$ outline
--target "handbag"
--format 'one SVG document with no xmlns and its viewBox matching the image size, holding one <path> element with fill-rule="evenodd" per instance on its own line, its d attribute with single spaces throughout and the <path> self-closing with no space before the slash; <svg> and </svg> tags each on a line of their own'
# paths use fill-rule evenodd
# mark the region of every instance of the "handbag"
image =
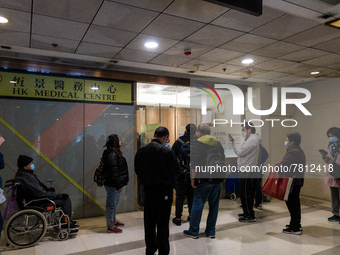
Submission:
<svg viewBox="0 0 340 255">
<path fill-rule="evenodd" d="M 275 172 L 271 172 L 268 177 L 267 181 L 266 182 L 261 190 L 264 194 L 269 196 L 280 200 L 287 201 L 292 186 L 293 180 L 293 178 L 284 177 Z"/>
<path fill-rule="evenodd" d="M 5 222 L 6 221 L 9 220 L 16 212 L 20 211 L 20 208 L 17 202 L 17 187 L 15 187 L 19 184 L 15 183 L 12 188 L 11 191 L 10 197 L 9 197 L 6 208 L 4 214 L 3 218 Z"/>
<path fill-rule="evenodd" d="M 104 166 L 103 158 L 102 157 L 99 165 L 95 171 L 94 176 L 94 182 L 97 183 L 98 186 L 101 187 L 103 186 L 106 180 L 107 176 Z"/>
</svg>

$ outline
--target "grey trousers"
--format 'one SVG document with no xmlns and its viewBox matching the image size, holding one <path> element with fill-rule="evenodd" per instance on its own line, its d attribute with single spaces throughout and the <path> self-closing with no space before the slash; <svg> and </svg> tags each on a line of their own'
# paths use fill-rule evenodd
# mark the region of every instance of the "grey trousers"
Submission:
<svg viewBox="0 0 340 255">
<path fill-rule="evenodd" d="M 340 188 L 334 187 L 330 187 L 331 195 L 331 201 L 332 213 L 337 216 L 339 216 L 340 199 Z"/>
</svg>

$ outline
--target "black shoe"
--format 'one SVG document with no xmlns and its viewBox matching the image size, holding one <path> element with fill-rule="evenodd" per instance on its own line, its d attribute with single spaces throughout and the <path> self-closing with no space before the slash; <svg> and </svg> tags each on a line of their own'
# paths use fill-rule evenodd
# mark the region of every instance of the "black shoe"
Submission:
<svg viewBox="0 0 340 255">
<path fill-rule="evenodd" d="M 215 237 L 215 235 L 209 235 L 206 231 L 205 233 L 206 237 L 208 237 L 212 239 L 216 238 Z"/>
<path fill-rule="evenodd" d="M 300 235 L 302 234 L 302 231 L 300 230 L 295 230 L 288 228 L 284 229 L 283 228 L 283 233 L 287 234 Z"/>
<path fill-rule="evenodd" d="M 247 217 L 247 215 L 243 213 L 242 214 L 238 214 L 238 217 Z"/>
<path fill-rule="evenodd" d="M 183 233 L 184 236 L 189 237 L 194 239 L 198 239 L 198 235 L 194 235 L 189 232 L 188 230 L 184 230 Z"/>
<path fill-rule="evenodd" d="M 303 231 L 302 227 L 303 226 L 299 225 L 299 230 L 302 231 Z M 290 228 L 290 225 L 286 225 L 286 227 L 285 225 L 286 229 Z"/>
<path fill-rule="evenodd" d="M 243 217 L 239 218 L 239 222 L 256 222 L 256 220 L 255 216 L 246 216 L 248 217 Z"/>
<path fill-rule="evenodd" d="M 176 225 L 179 226 L 181 226 L 181 219 L 179 218 L 173 218 L 172 222 Z"/>
</svg>

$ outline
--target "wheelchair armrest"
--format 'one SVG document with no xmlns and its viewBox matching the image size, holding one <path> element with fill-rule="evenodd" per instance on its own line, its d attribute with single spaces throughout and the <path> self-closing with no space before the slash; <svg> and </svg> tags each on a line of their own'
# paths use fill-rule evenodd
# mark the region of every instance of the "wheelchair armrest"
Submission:
<svg viewBox="0 0 340 255">
<path fill-rule="evenodd" d="M 56 209 L 56 205 L 54 201 L 47 198 L 40 198 L 42 199 L 38 199 L 32 200 L 27 203 L 25 203 L 24 207 L 26 207 L 30 204 L 36 202 L 42 201 L 46 201 L 52 203 Z"/>
</svg>

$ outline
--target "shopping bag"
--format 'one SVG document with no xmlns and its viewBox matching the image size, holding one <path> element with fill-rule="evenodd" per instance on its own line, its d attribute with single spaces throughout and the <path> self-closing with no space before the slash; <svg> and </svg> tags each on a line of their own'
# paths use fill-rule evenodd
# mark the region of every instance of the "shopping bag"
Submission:
<svg viewBox="0 0 340 255">
<path fill-rule="evenodd" d="M 5 210 L 3 218 L 5 222 L 6 221 L 9 220 L 16 212 L 20 211 L 20 208 L 17 202 L 16 195 L 17 197 L 17 185 L 16 182 L 13 186 L 12 190 L 11 188 L 11 193 L 8 199 L 7 205 Z"/>
<path fill-rule="evenodd" d="M 261 190 L 262 192 L 263 193 L 269 196 L 280 200 L 287 201 L 291 188 L 294 179 L 290 178 L 284 177 L 275 172 L 271 172 L 266 182 Z"/>
</svg>

